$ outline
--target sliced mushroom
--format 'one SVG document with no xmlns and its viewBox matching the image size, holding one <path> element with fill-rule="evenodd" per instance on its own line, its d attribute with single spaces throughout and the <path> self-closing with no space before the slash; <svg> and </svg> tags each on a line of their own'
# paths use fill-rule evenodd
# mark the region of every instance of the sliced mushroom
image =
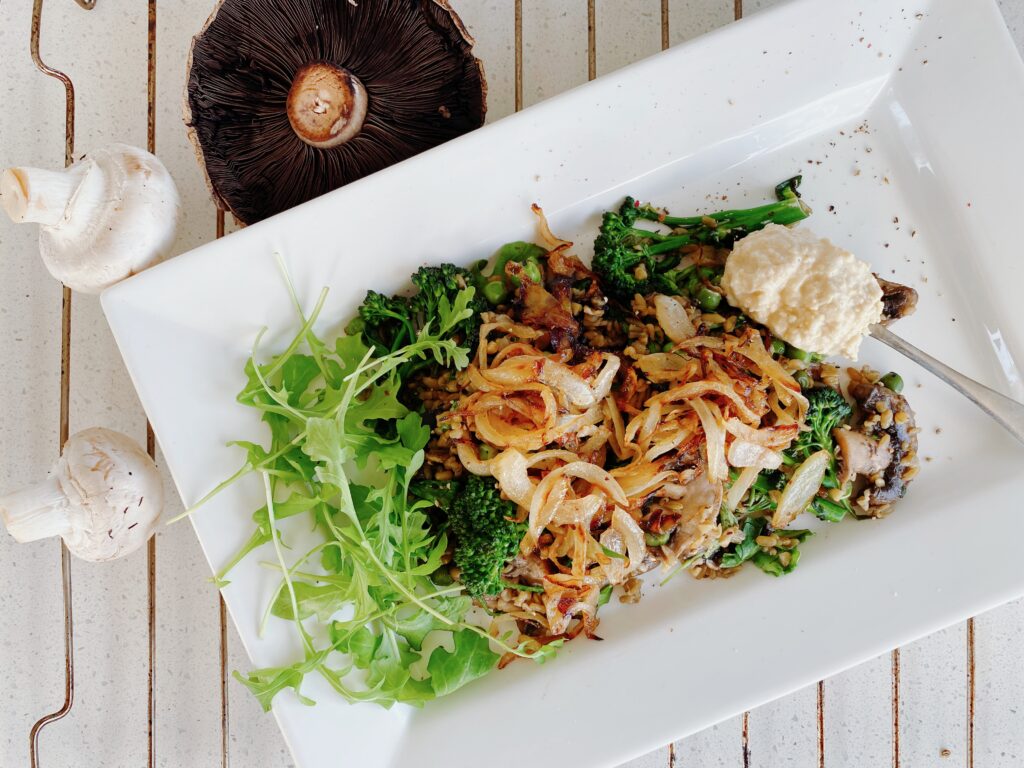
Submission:
<svg viewBox="0 0 1024 768">
<path fill-rule="evenodd" d="M 191 47 L 184 117 L 215 199 L 242 223 L 253 223 L 412 156 L 482 125 L 485 113 L 485 82 L 481 64 L 471 53 L 473 41 L 446 0 L 221 0 Z"/>
<path fill-rule="evenodd" d="M 864 418 L 858 431 L 879 442 L 880 448 L 890 450 L 889 464 L 872 476 L 871 483 L 857 499 L 854 509 L 870 516 L 883 516 L 891 504 L 904 496 L 908 483 L 917 472 L 917 441 L 914 414 L 903 396 L 879 383 L 856 382 L 850 384 L 849 391 L 858 404 Z"/>
<path fill-rule="evenodd" d="M 679 559 L 686 559 L 706 549 L 722 533 L 717 521 L 723 497 L 723 487 L 721 483 L 711 481 L 705 471 L 683 486 L 681 494 L 677 499 L 659 501 L 657 506 L 672 514 L 679 515 L 679 519 L 667 548 Z"/>
<path fill-rule="evenodd" d="M 882 443 L 858 431 L 840 428 L 833 431 L 833 436 L 839 449 L 840 466 L 838 480 L 841 487 L 858 475 L 869 476 L 880 472 L 888 466 L 892 458 L 892 450 L 889 442 Z"/>
<path fill-rule="evenodd" d="M 916 308 L 918 297 L 917 291 L 910 287 L 883 279 L 876 274 L 875 277 L 883 292 L 882 301 L 883 305 L 882 324 L 887 325 L 896 320 L 912 314 Z"/>
</svg>

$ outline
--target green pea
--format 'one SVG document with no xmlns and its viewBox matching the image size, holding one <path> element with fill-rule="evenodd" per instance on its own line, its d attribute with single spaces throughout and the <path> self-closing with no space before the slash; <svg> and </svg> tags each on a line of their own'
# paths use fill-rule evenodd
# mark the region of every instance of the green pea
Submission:
<svg viewBox="0 0 1024 768">
<path fill-rule="evenodd" d="M 809 361 L 811 356 L 808 352 L 787 343 L 785 354 L 787 358 L 803 361 Z"/>
<path fill-rule="evenodd" d="M 483 290 L 483 294 L 485 298 L 490 304 L 495 305 L 501 304 L 508 297 L 508 292 L 501 280 L 497 280 L 485 283 Z"/>
<path fill-rule="evenodd" d="M 483 444 L 479 446 L 478 451 L 479 455 L 482 460 L 488 460 L 494 457 L 494 451 L 490 445 Z"/>
<path fill-rule="evenodd" d="M 647 545 L 652 547 L 663 546 L 668 543 L 671 535 L 670 532 L 663 532 L 655 534 L 656 533 L 647 532 L 644 537 Z"/>
<path fill-rule="evenodd" d="M 772 355 L 778 356 L 784 354 L 786 350 L 786 343 L 780 339 L 776 338 L 771 341 L 771 351 Z"/>
<path fill-rule="evenodd" d="M 540 284 L 543 280 L 543 276 L 538 262 L 534 259 L 529 259 L 524 264 L 524 271 L 527 277 L 533 282 Z"/>
<path fill-rule="evenodd" d="M 721 294 L 702 286 L 696 297 L 698 304 L 703 311 L 710 312 L 715 311 L 721 302 Z"/>
<path fill-rule="evenodd" d="M 895 372 L 889 372 L 879 380 L 883 385 L 894 392 L 899 393 L 903 390 L 904 384 L 902 377 Z"/>
<path fill-rule="evenodd" d="M 809 373 L 805 370 L 799 370 L 793 376 L 803 390 L 810 389 L 813 385 L 813 381 Z"/>
<path fill-rule="evenodd" d="M 667 353 L 672 351 L 676 343 L 670 340 L 666 340 L 662 347 L 662 351 Z"/>
</svg>

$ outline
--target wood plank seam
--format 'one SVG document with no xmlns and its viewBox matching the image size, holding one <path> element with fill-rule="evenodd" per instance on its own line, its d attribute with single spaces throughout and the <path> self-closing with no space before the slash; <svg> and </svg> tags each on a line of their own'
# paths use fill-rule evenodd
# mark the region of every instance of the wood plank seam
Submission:
<svg viewBox="0 0 1024 768">
<path fill-rule="evenodd" d="M 148 768 L 154 768 L 156 764 L 155 722 L 156 708 L 156 614 L 157 552 L 155 532 L 147 543 L 147 583 L 148 659 L 147 744 Z M 147 150 L 153 155 L 156 151 L 156 0 L 147 0 Z M 155 460 L 155 436 L 148 418 L 146 424 L 146 449 L 149 456 Z"/>
</svg>

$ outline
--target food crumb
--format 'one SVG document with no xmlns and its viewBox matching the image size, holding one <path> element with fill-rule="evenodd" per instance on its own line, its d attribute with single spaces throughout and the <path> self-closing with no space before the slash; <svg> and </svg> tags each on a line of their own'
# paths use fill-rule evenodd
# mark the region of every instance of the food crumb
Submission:
<svg viewBox="0 0 1024 768">
<path fill-rule="evenodd" d="M 929 463 L 933 461 L 934 460 L 933 457 L 929 456 L 924 456 L 924 458 L 925 462 Z"/>
<path fill-rule="evenodd" d="M 939 753 L 941 757 L 946 758 L 950 757 L 952 753 L 950 749 L 946 748 L 942 748 Z"/>
<path fill-rule="evenodd" d="M 935 434 L 938 435 L 942 433 L 942 428 L 937 426 L 934 430 Z"/>
<path fill-rule="evenodd" d="M 915 229 L 911 230 L 910 235 L 912 237 L 916 237 L 917 233 L 917 231 L 918 230 Z"/>
</svg>

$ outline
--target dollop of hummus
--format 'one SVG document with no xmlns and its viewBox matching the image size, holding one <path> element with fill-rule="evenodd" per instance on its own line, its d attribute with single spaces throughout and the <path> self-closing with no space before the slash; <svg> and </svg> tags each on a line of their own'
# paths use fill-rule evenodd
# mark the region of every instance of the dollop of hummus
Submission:
<svg viewBox="0 0 1024 768">
<path fill-rule="evenodd" d="M 792 229 L 776 224 L 771 224 L 737 241 L 726 263 L 721 283 L 731 304 L 770 329 L 774 335 L 803 350 L 829 355 L 840 354 L 855 361 L 863 337 L 882 316 L 882 291 L 869 266 L 848 251 L 805 229 Z"/>
</svg>

